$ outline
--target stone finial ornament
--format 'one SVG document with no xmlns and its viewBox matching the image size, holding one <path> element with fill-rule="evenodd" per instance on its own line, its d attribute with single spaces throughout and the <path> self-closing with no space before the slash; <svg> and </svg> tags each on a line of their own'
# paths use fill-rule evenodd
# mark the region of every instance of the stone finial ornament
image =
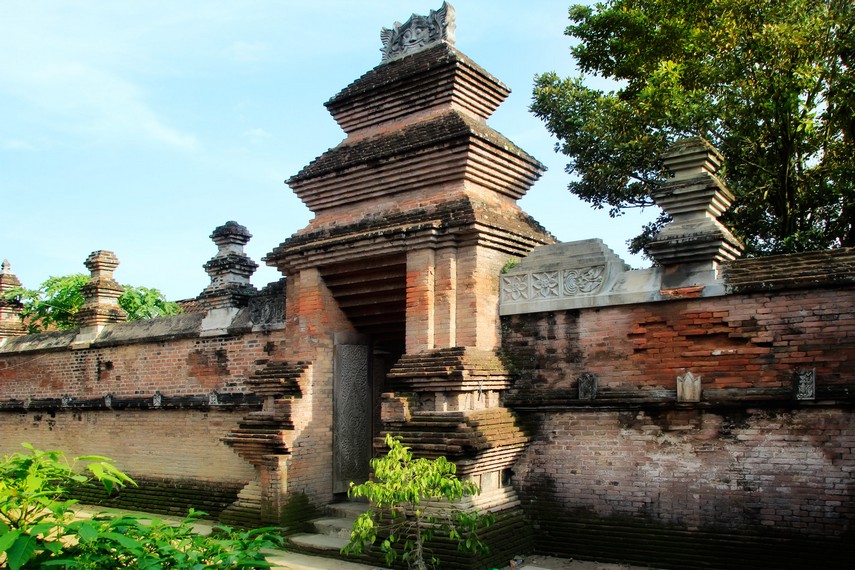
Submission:
<svg viewBox="0 0 855 570">
<path fill-rule="evenodd" d="M 717 219 L 729 208 L 734 196 L 718 177 L 717 172 L 722 163 L 722 156 L 711 144 L 701 137 L 693 137 L 677 141 L 663 156 L 664 165 L 673 175 L 653 195 L 654 201 L 674 219 L 666 225 L 646 248 L 649 255 L 663 266 L 691 263 L 703 263 L 713 268 L 720 262 L 732 260 L 739 256 L 745 247 Z"/>
<path fill-rule="evenodd" d="M 0 294 L 17 287 L 21 287 L 21 282 L 11 270 L 11 266 L 8 260 L 4 259 L 0 268 Z"/>
<path fill-rule="evenodd" d="M 211 278 L 211 282 L 198 297 L 209 309 L 201 325 L 203 336 L 213 336 L 225 333 L 240 309 L 247 306 L 250 301 L 258 292 L 250 282 L 250 278 L 258 266 L 244 251 L 244 247 L 252 237 L 247 228 L 234 221 L 229 221 L 214 230 L 210 237 L 218 247 L 218 253 L 203 266 L 205 270 Z"/>
<path fill-rule="evenodd" d="M 125 321 L 128 317 L 124 310 L 119 306 L 118 299 L 125 290 L 113 277 L 113 273 L 120 263 L 113 251 L 101 250 L 91 253 L 84 263 L 91 275 L 91 279 L 82 289 L 84 304 L 76 316 L 77 321 L 81 329 L 81 335 L 86 336 L 92 334 L 97 335 L 107 324 Z"/>
<path fill-rule="evenodd" d="M 6 300 L 3 295 L 8 291 L 21 286 L 21 282 L 12 271 L 8 260 L 3 260 L 0 270 L 0 340 L 8 337 L 25 335 L 26 329 L 20 317 L 22 306 L 20 302 L 16 299 Z"/>
<path fill-rule="evenodd" d="M 244 253 L 244 247 L 249 241 L 252 236 L 246 228 L 234 221 L 229 221 L 214 230 L 210 237 L 218 247 L 218 253 L 203 266 L 205 270 L 211 278 L 211 282 L 203 292 L 201 296 L 213 306 L 243 306 L 241 299 L 247 297 L 255 295 L 256 290 L 250 283 L 250 278 L 259 265 Z"/>
<path fill-rule="evenodd" d="M 381 61 L 385 63 L 425 49 L 430 46 L 443 41 L 449 44 L 454 45 L 455 17 L 455 10 L 450 4 L 444 2 L 438 10 L 431 10 L 427 16 L 414 14 L 403 24 L 396 21 L 392 29 L 382 27 L 380 35 L 383 45 L 381 49 L 382 55 Z"/>
</svg>

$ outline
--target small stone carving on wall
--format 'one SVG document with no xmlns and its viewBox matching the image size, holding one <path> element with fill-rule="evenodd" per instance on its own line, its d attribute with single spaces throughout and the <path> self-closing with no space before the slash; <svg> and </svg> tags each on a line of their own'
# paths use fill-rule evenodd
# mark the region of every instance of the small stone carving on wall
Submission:
<svg viewBox="0 0 855 570">
<path fill-rule="evenodd" d="M 249 304 L 250 316 L 251 320 L 254 325 L 267 325 L 284 322 L 285 314 L 285 301 L 284 296 L 280 297 L 266 296 L 260 296 L 250 300 Z"/>
<path fill-rule="evenodd" d="M 794 373 L 796 400 L 814 400 L 816 396 L 816 368 L 809 369 L 796 369 Z"/>
<path fill-rule="evenodd" d="M 690 371 L 686 371 L 686 373 L 677 377 L 676 385 L 677 387 L 677 402 L 699 402 L 701 398 L 701 376 L 696 376 Z"/>
<path fill-rule="evenodd" d="M 598 384 L 596 375 L 587 373 L 578 378 L 578 398 L 581 400 L 594 400 L 597 394 Z"/>
</svg>

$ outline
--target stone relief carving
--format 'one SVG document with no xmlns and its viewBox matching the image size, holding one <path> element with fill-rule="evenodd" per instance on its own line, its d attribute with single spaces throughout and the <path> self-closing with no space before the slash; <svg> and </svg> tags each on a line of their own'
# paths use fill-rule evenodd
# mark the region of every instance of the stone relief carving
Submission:
<svg viewBox="0 0 855 570">
<path fill-rule="evenodd" d="M 362 481 L 366 477 L 371 451 L 371 399 L 369 373 L 369 347 L 365 345 L 336 345 L 334 391 L 334 422 L 335 454 L 333 487 L 336 492 L 346 491 L 350 481 Z"/>
<path fill-rule="evenodd" d="M 258 325 L 277 323 L 283 322 L 285 317 L 285 301 L 284 296 L 260 296 L 250 300 L 249 304 L 250 318 L 253 324 Z"/>
<path fill-rule="evenodd" d="M 586 373 L 578 378 L 578 398 L 581 400 L 593 400 L 596 398 L 598 385 L 597 376 L 589 373 Z"/>
<path fill-rule="evenodd" d="M 564 278 L 563 282 L 564 290 L 564 294 L 572 296 L 576 295 L 593 293 L 600 288 L 604 281 L 605 271 L 605 266 L 597 266 L 588 268 L 568 270 L 564 270 Z"/>
<path fill-rule="evenodd" d="M 502 281 L 502 286 L 503 300 L 511 302 L 522 300 L 528 300 L 529 296 L 528 274 L 521 275 L 511 275 L 503 276 Z"/>
<path fill-rule="evenodd" d="M 794 375 L 797 400 L 813 400 L 816 396 L 816 368 L 810 369 L 798 369 L 794 371 Z"/>
<path fill-rule="evenodd" d="M 555 272 L 532 273 L 532 289 L 534 293 L 534 297 L 538 298 L 559 297 L 559 275 L 557 271 Z"/>
<path fill-rule="evenodd" d="M 443 41 L 454 44 L 455 14 L 453 7 L 444 1 L 442 5 L 438 10 L 431 10 L 427 16 L 414 14 L 403 24 L 396 21 L 392 29 L 386 28 L 381 28 L 381 40 L 383 44 L 381 61 L 385 62 L 400 58 L 423 49 L 433 44 Z"/>
<path fill-rule="evenodd" d="M 694 375 L 691 371 L 687 371 L 684 375 L 678 376 L 676 382 L 677 390 L 677 402 L 699 402 L 701 398 L 701 377 Z"/>
<path fill-rule="evenodd" d="M 502 276 L 502 302 L 512 302 L 561 297 L 571 297 L 596 294 L 603 285 L 606 275 L 606 266 L 596 266 L 584 268 L 530 273 L 509 275 Z"/>
</svg>

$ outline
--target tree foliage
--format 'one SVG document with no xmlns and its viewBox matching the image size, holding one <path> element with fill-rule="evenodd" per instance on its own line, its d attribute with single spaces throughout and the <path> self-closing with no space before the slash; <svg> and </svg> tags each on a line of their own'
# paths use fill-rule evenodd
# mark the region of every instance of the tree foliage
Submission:
<svg viewBox="0 0 855 570">
<path fill-rule="evenodd" d="M 82 288 L 90 281 L 90 277 L 83 274 L 72 274 L 64 276 L 47 278 L 37 289 L 29 289 L 18 287 L 8 290 L 4 295 L 7 299 L 19 301 L 23 306 L 21 317 L 28 327 L 28 333 L 36 333 L 54 329 L 65 330 L 77 327 L 75 316 L 84 303 Z M 153 288 L 125 286 L 125 290 L 119 298 L 118 303 L 127 314 L 129 320 L 149 319 L 154 317 L 178 314 L 182 311 L 178 304 L 167 300 L 159 290 Z"/>
<path fill-rule="evenodd" d="M 373 479 L 359 485 L 351 484 L 349 495 L 353 497 L 366 497 L 374 508 L 359 516 L 354 523 L 349 543 L 342 552 L 358 554 L 381 538 L 380 548 L 389 566 L 400 556 L 412 568 L 420 570 L 439 564 L 439 559 L 430 556 L 427 543 L 439 534 L 457 542 L 460 552 L 487 553 L 487 547 L 478 539 L 477 531 L 493 523 L 492 515 L 458 509 L 451 503 L 479 493 L 479 487 L 470 481 L 461 481 L 456 476 L 456 466 L 443 457 L 432 460 L 422 458 L 414 459 L 408 447 L 403 446 L 400 439 L 387 434 L 385 442 L 390 451 L 384 456 L 372 459 Z M 438 501 L 442 504 L 424 504 Z"/>
<path fill-rule="evenodd" d="M 725 157 L 723 176 L 737 199 L 722 221 L 747 244 L 750 255 L 855 245 L 855 70 L 855 5 L 849 0 L 611 0 L 591 6 L 571 6 L 566 34 L 579 41 L 571 50 L 583 74 L 578 78 L 561 78 L 551 72 L 536 77 L 532 110 L 559 140 L 557 150 L 571 157 L 566 171 L 579 177 L 568 184 L 571 192 L 598 208 L 608 207 L 614 217 L 627 208 L 652 206 L 651 192 L 666 179 L 660 156 L 678 138 L 701 135 L 717 147 Z M 661 218 L 631 243 L 636 252 L 650 239 L 665 218 Z M 586 85 L 593 78 L 612 80 L 617 88 L 607 92 Z"/>
<path fill-rule="evenodd" d="M 112 465 L 108 458 L 88 455 L 69 462 L 61 451 L 40 451 L 24 443 L 28 451 L 0 458 L 0 568 L 23 570 L 57 567 L 72 569 L 130 568 L 151 570 L 172 569 L 201 570 L 205 568 L 271 568 L 261 553 L 262 549 L 281 544 L 281 540 L 266 529 L 238 533 L 227 527 L 217 527 L 219 536 L 202 536 L 193 532 L 193 524 L 200 515 L 193 512 L 179 524 L 169 524 L 156 518 L 125 515 L 98 514 L 91 518 L 76 517 L 73 508 L 75 501 L 66 499 L 66 492 L 74 485 L 97 479 L 110 491 L 128 485 L 135 485 L 132 479 Z M 85 463 L 83 471 L 76 468 Z"/>
</svg>

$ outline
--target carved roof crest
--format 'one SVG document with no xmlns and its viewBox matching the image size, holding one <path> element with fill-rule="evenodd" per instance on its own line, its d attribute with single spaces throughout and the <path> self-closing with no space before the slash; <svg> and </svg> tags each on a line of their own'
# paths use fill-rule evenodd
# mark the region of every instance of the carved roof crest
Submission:
<svg viewBox="0 0 855 570">
<path fill-rule="evenodd" d="M 427 16 L 414 14 L 403 24 L 396 21 L 392 29 L 386 28 L 381 29 L 381 40 L 383 44 L 381 61 L 385 63 L 422 50 L 442 41 L 453 45 L 454 41 L 455 19 L 455 12 L 453 7 L 444 1 L 442 5 L 438 10 L 431 10 Z"/>
</svg>

